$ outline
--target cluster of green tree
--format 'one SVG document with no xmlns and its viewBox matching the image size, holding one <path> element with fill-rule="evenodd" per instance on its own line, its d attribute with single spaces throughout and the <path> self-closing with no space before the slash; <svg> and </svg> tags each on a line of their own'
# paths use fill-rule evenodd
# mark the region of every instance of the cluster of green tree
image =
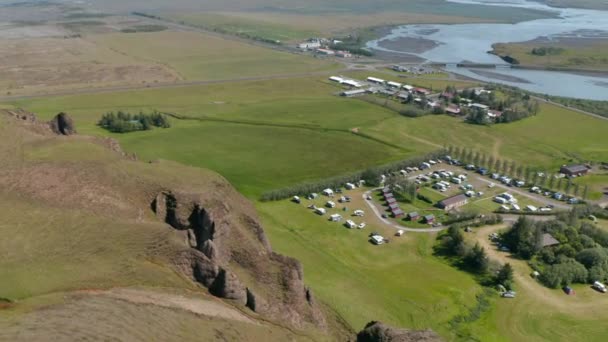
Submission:
<svg viewBox="0 0 608 342">
<path fill-rule="evenodd" d="M 471 246 L 466 242 L 461 227 L 457 225 L 452 225 L 445 234 L 440 236 L 441 242 L 436 251 L 447 256 L 451 257 L 456 266 L 462 269 L 476 274 L 481 282 L 486 285 L 502 285 L 508 290 L 512 289 L 513 285 L 513 270 L 510 264 L 501 265 L 492 264 L 489 259 L 483 247 L 478 244 Z"/>
<path fill-rule="evenodd" d="M 505 95 L 499 99 L 496 95 L 497 88 L 491 87 L 488 88 L 491 92 L 476 93 L 474 89 L 465 89 L 459 94 L 454 92 L 448 87 L 446 91 L 457 95 L 451 100 L 455 103 L 460 103 L 463 99 L 468 99 L 474 102 L 486 105 L 491 109 L 502 112 L 502 115 L 496 118 L 492 118 L 488 116 L 486 110 L 476 107 L 466 108 L 462 108 L 469 123 L 484 125 L 496 123 L 508 123 L 524 119 L 531 116 L 537 115 L 540 109 L 538 101 L 531 98 L 529 94 L 521 91 L 510 89 L 499 89 Z"/>
<path fill-rule="evenodd" d="M 369 50 L 364 48 L 366 41 L 360 34 L 355 34 L 344 37 L 336 38 L 332 40 L 340 42 L 335 44 L 330 44 L 331 49 L 348 51 L 354 54 L 364 56 L 373 56 L 373 52 Z"/>
<path fill-rule="evenodd" d="M 562 48 L 554 47 L 536 47 L 531 50 L 531 54 L 537 56 L 545 56 L 558 55 L 566 51 Z"/>
<path fill-rule="evenodd" d="M 137 114 L 131 114 L 127 112 L 118 111 L 116 112 L 111 112 L 105 113 L 99 121 L 98 125 L 111 132 L 116 133 L 125 133 L 137 131 L 149 130 L 154 127 L 165 128 L 171 127 L 169 119 L 164 115 L 156 111 L 148 114 L 141 112 Z"/>
<path fill-rule="evenodd" d="M 498 173 L 502 175 L 506 175 L 512 178 L 525 180 L 527 183 L 549 191 L 562 193 L 587 200 L 589 189 L 587 185 L 582 186 L 579 184 L 573 183 L 571 179 L 567 178 L 556 178 L 554 173 L 544 172 L 520 165 L 514 162 L 504 161 L 494 157 L 475 151 L 471 149 L 449 146 L 446 151 L 451 157 L 460 161 L 465 164 L 472 164 L 478 167 L 482 167 L 487 169 L 489 173 Z"/>
<path fill-rule="evenodd" d="M 418 185 L 415 183 L 404 177 L 395 176 L 391 175 L 386 179 L 384 184 L 392 189 L 394 195 L 397 200 L 402 202 L 413 203 L 417 198 Z"/>
<path fill-rule="evenodd" d="M 445 150 L 440 150 L 421 157 L 417 157 L 367 169 L 366 170 L 322 180 L 300 184 L 281 189 L 269 191 L 261 195 L 260 201 L 274 201 L 286 199 L 298 195 L 303 195 L 322 191 L 323 189 L 330 188 L 334 189 L 342 187 L 347 183 L 357 183 L 361 180 L 365 181 L 368 186 L 380 186 L 383 175 L 390 175 L 408 167 L 418 166 L 424 161 L 437 158 L 446 154 Z"/>
<path fill-rule="evenodd" d="M 151 24 L 149 25 L 137 25 L 127 28 L 121 30 L 122 33 L 128 33 L 147 32 L 157 32 L 164 31 L 168 29 L 168 27 L 163 25 L 155 25 Z"/>
<path fill-rule="evenodd" d="M 555 288 L 573 283 L 582 283 L 607 280 L 608 276 L 608 233 L 602 231 L 589 222 L 580 222 L 576 212 L 571 212 L 560 216 L 555 220 L 544 222 L 536 222 L 522 217 L 505 233 L 501 237 L 502 243 L 509 247 L 514 254 L 530 262 L 533 267 L 541 273 L 540 280 L 548 287 Z M 551 246 L 543 246 L 543 234 L 549 234 L 559 241 L 559 245 Z"/>
</svg>

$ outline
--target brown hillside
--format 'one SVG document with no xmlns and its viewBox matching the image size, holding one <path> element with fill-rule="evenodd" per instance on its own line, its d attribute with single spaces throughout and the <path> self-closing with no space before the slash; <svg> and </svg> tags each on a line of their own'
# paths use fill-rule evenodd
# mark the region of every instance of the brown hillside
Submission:
<svg viewBox="0 0 608 342">
<path fill-rule="evenodd" d="M 348 331 L 335 322 L 329 322 L 311 290 L 305 286 L 303 266 L 296 260 L 273 252 L 261 226 L 253 206 L 224 179 L 215 173 L 163 161 L 151 163 L 138 162 L 126 157 L 117 144 L 111 140 L 75 135 L 74 122 L 64 115 L 59 115 L 51 124 L 39 123 L 31 113 L 16 110 L 0 112 L 0 159 L 0 210 L 12 212 L 5 221 L 7 231 L 0 231 L 11 235 L 11 243 L 0 243 L 8 255 L 0 264 L 4 285 L 0 285 L 0 297 L 21 300 L 41 295 L 85 288 L 98 289 L 133 285 L 196 288 L 226 300 L 252 315 L 280 323 L 292 329 L 321 331 L 345 337 Z"/>
</svg>

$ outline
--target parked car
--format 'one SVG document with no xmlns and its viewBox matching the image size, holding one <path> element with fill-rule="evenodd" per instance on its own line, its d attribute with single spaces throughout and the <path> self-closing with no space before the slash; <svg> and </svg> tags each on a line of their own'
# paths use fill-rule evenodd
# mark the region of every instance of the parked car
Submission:
<svg viewBox="0 0 608 342">
<path fill-rule="evenodd" d="M 596 280 L 592 286 L 594 289 L 600 292 L 605 293 L 607 292 L 606 286 L 600 282 Z"/>
<path fill-rule="evenodd" d="M 505 298 L 515 298 L 516 294 L 516 292 L 512 291 L 509 291 L 502 293 L 502 297 Z"/>
<path fill-rule="evenodd" d="M 574 295 L 575 293 L 575 292 L 572 288 L 568 286 L 565 286 L 561 289 L 563 290 L 565 294 L 570 295 Z"/>
</svg>

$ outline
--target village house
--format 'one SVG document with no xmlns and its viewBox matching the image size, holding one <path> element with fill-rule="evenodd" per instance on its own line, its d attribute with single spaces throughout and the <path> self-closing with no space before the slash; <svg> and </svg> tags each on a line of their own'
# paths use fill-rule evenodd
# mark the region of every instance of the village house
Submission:
<svg viewBox="0 0 608 342">
<path fill-rule="evenodd" d="M 408 214 L 408 219 L 413 222 L 416 221 L 418 221 L 420 218 L 420 216 L 418 212 L 412 212 Z"/>
<path fill-rule="evenodd" d="M 397 209 L 392 210 L 392 215 L 393 213 L 394 218 L 400 218 L 405 216 L 405 214 L 403 210 L 399 208 Z"/>
<path fill-rule="evenodd" d="M 433 215 L 426 215 L 424 218 L 424 219 L 427 224 L 431 224 L 435 222 L 435 216 Z"/>
<path fill-rule="evenodd" d="M 378 84 L 383 84 L 386 82 L 382 79 L 381 79 L 373 77 L 368 77 L 367 80 L 368 82 Z"/>
<path fill-rule="evenodd" d="M 561 243 L 550 234 L 546 233 L 542 235 L 541 246 L 544 247 L 542 248 L 555 246 L 560 244 Z"/>
<path fill-rule="evenodd" d="M 443 200 L 438 203 L 438 207 L 445 210 L 446 211 L 450 211 L 456 209 L 465 205 L 468 203 L 468 197 L 463 194 L 459 194 L 461 195 L 454 196 Z"/>
<path fill-rule="evenodd" d="M 311 50 L 321 48 L 321 44 L 320 40 L 314 39 L 309 40 L 311 41 L 304 42 L 299 44 L 298 47 L 299 49 L 306 50 Z"/>
<path fill-rule="evenodd" d="M 585 175 L 589 172 L 589 168 L 587 166 L 583 165 L 573 165 L 567 166 L 565 165 L 560 168 L 560 173 L 564 174 L 569 177 L 576 177 Z"/>
<path fill-rule="evenodd" d="M 344 58 L 352 58 L 352 54 L 350 52 L 346 51 L 336 51 L 335 54 L 337 57 Z"/>
<path fill-rule="evenodd" d="M 446 113 L 453 115 L 460 115 L 462 112 L 459 106 L 455 105 L 450 105 L 445 108 Z"/>
</svg>

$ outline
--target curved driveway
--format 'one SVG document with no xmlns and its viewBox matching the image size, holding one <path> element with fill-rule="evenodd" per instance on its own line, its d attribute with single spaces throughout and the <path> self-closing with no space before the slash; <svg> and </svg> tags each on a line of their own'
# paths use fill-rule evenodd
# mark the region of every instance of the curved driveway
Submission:
<svg viewBox="0 0 608 342">
<path fill-rule="evenodd" d="M 403 230 L 408 232 L 425 233 L 434 233 L 442 231 L 448 228 L 446 227 L 420 228 L 416 228 L 406 227 L 390 221 L 390 220 L 383 218 L 381 213 L 377 207 L 372 201 L 365 199 L 370 195 L 372 191 L 375 191 L 382 188 L 378 188 L 365 192 L 362 196 L 365 202 L 378 218 L 381 221 L 386 225 L 394 228 L 398 230 Z"/>
</svg>

